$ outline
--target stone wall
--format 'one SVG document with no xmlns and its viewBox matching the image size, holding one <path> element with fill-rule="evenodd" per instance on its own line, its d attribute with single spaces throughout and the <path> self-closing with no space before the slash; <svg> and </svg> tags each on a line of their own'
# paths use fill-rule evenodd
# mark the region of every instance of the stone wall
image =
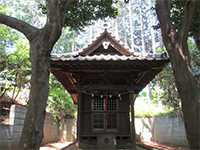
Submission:
<svg viewBox="0 0 200 150">
<path fill-rule="evenodd" d="M 141 140 L 147 141 L 151 140 L 162 144 L 167 144 L 179 146 L 186 146 L 188 145 L 186 137 L 185 129 L 183 119 L 180 117 L 155 117 L 153 118 L 137 118 L 135 119 L 136 133 L 143 139 Z"/>
</svg>

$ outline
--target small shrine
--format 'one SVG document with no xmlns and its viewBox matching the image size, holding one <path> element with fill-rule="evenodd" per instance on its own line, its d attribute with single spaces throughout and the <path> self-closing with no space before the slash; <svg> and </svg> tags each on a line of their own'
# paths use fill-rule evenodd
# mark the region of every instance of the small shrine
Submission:
<svg viewBox="0 0 200 150">
<path fill-rule="evenodd" d="M 87 47 L 79 51 L 75 55 L 74 53 L 67 55 L 52 55 L 51 62 L 51 71 L 71 95 L 74 101 L 78 106 L 78 118 L 77 125 L 78 141 L 80 149 L 85 149 L 89 148 L 92 149 L 105 148 L 109 149 L 122 148 L 130 148 L 132 145 L 132 139 L 130 127 L 130 104 L 133 94 L 137 94 L 158 74 L 169 61 L 166 54 L 158 55 L 136 55 L 127 48 L 110 33 L 106 30 Z"/>
</svg>

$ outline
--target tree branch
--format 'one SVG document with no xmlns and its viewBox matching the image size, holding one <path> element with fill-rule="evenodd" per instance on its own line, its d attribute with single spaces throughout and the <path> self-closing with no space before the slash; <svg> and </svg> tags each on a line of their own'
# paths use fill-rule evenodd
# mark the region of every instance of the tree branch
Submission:
<svg viewBox="0 0 200 150">
<path fill-rule="evenodd" d="M 168 42 L 173 43 L 177 42 L 176 41 L 177 35 L 175 28 L 173 26 L 170 21 L 170 15 L 169 17 L 170 11 L 170 0 L 157 0 L 156 3 L 156 12 L 158 17 L 158 21 L 159 20 L 162 33 L 163 40 L 165 44 L 166 47 Z"/>
<path fill-rule="evenodd" d="M 54 24 L 54 23 L 58 24 L 61 22 L 58 22 L 59 18 L 57 18 L 60 12 L 59 4 L 59 0 L 47 0 L 47 24 Z"/>
<path fill-rule="evenodd" d="M 177 81 L 180 80 L 184 79 L 184 82 L 188 81 L 188 83 L 192 82 L 192 76 L 190 67 L 190 57 L 186 40 L 184 43 L 182 38 L 181 40 L 180 31 L 180 29 L 178 34 L 175 27 L 176 26 L 173 26 L 170 20 L 170 8 L 171 0 L 156 0 L 156 11 L 160 24 L 162 35 L 163 41 L 167 51 L 168 51 L 172 65 L 174 69 L 175 75 L 177 82 L 178 83 L 182 84 L 183 83 Z M 188 34 L 189 33 L 184 33 L 185 38 L 187 41 Z M 183 76 L 183 72 L 188 74 L 188 76 Z M 183 27 L 186 29 L 189 31 L 188 27 Z M 189 15 L 191 14 L 187 14 L 186 16 Z M 187 78 L 190 77 L 191 77 L 191 79 Z M 186 26 L 186 22 L 185 25 L 183 26 Z"/>
<path fill-rule="evenodd" d="M 22 33 L 30 40 L 32 40 L 32 39 L 34 35 L 38 29 L 23 21 L 17 19 L 13 17 L 2 14 L 0 14 L 0 24 L 3 24 L 8 26 L 12 28 L 17 30 Z"/>
<path fill-rule="evenodd" d="M 61 34 L 63 25 L 62 26 L 61 19 L 62 18 L 64 17 L 64 12 L 62 15 L 61 12 L 59 5 L 59 0 L 48 0 L 46 1 L 47 5 L 47 20 L 46 25 L 44 29 L 45 31 L 45 38 L 48 39 L 49 43 L 51 43 L 52 47 L 56 41 L 57 41 Z"/>
<path fill-rule="evenodd" d="M 178 41 L 180 46 L 181 45 L 186 48 L 181 48 L 182 50 L 183 55 L 185 56 L 185 60 L 186 60 L 188 65 L 190 65 L 191 60 L 188 48 L 187 39 L 188 39 L 188 35 L 192 22 L 193 15 L 195 7 L 196 0 L 186 0 L 184 8 L 184 14 L 182 22 L 183 22 L 183 23 L 179 32 L 179 36 Z"/>
<path fill-rule="evenodd" d="M 183 42 L 187 43 L 188 33 L 190 29 L 192 23 L 193 13 L 194 13 L 196 0 L 186 0 L 184 8 L 184 14 L 182 22 L 183 22 L 182 27 L 180 31 L 180 38 L 182 41 Z"/>
<path fill-rule="evenodd" d="M 47 11 L 48 23 L 52 24 L 53 23 L 58 22 L 56 21 L 60 21 L 61 24 L 64 25 L 64 20 L 64 16 L 58 17 L 60 15 L 64 15 L 64 13 L 67 9 L 74 1 L 75 0 L 47 0 Z M 61 17 L 63 20 L 59 20 Z"/>
<path fill-rule="evenodd" d="M 187 62 L 187 65 L 191 64 L 190 63 L 189 52 L 187 52 L 187 42 L 183 43 L 181 38 L 177 32 L 175 26 L 173 25 L 172 24 L 170 20 L 170 10 L 171 0 L 157 0 L 156 3 L 156 11 L 160 24 L 163 41 L 166 48 L 170 57 L 171 61 L 178 61 L 176 60 Z"/>
<path fill-rule="evenodd" d="M 47 17 L 46 30 L 46 37 L 50 37 L 49 39 L 50 43 L 54 44 L 57 41 L 61 34 L 63 26 L 64 26 L 64 19 L 65 21 L 64 13 L 70 5 L 74 0 L 47 0 Z"/>
</svg>

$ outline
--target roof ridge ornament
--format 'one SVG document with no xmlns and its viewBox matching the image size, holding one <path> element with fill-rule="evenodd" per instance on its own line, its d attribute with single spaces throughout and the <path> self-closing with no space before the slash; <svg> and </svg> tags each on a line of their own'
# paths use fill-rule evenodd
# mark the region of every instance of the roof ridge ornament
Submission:
<svg viewBox="0 0 200 150">
<path fill-rule="evenodd" d="M 108 23 L 104 23 L 103 26 L 105 31 L 109 30 L 108 29 Z"/>
<path fill-rule="evenodd" d="M 104 49 L 108 49 L 108 48 L 110 44 L 110 42 L 106 40 L 102 42 L 102 46 L 103 44 Z"/>
</svg>

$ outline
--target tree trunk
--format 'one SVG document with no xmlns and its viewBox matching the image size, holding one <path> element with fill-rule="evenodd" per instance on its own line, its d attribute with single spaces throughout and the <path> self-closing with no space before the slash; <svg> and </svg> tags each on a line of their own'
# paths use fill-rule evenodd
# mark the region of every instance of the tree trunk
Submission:
<svg viewBox="0 0 200 150">
<path fill-rule="evenodd" d="M 177 61 L 177 59 L 171 59 L 172 64 L 175 76 L 177 88 L 180 96 L 181 97 L 182 109 L 184 117 L 184 120 L 187 137 L 189 144 L 191 149 L 194 150 L 200 149 L 200 93 L 200 89 L 196 80 L 192 73 L 190 72 L 189 67 L 185 66 L 182 61 L 182 63 Z"/>
<path fill-rule="evenodd" d="M 199 94 L 197 94 L 194 92 L 191 93 L 195 94 L 191 97 L 187 96 L 190 94 L 184 93 L 186 94 L 182 94 L 182 98 L 183 99 L 182 104 L 182 109 L 184 117 L 185 122 L 185 126 L 188 142 L 192 150 L 199 150 L 200 148 L 200 104 L 199 102 L 200 98 L 196 98 L 199 97 Z M 194 101 L 192 102 L 188 100 L 193 99 L 194 97 Z M 184 97 L 185 95 L 185 98 L 183 98 Z M 199 90 L 200 92 L 200 89 Z"/>
<path fill-rule="evenodd" d="M 20 150 L 38 150 L 42 141 L 43 135 L 43 127 L 45 115 L 45 109 L 47 104 L 48 94 L 49 80 L 50 52 L 48 46 L 47 47 L 48 43 L 49 42 L 44 40 L 43 36 L 37 38 L 37 40 L 31 41 L 30 44 L 30 52 L 32 68 L 31 77 L 31 89 L 29 98 L 28 109 L 25 120 L 25 122 L 20 143 Z"/>
<path fill-rule="evenodd" d="M 170 57 L 170 61 L 171 61 L 174 74 L 175 78 L 175 80 L 179 95 L 180 95 L 183 114 L 186 132 L 187 137 L 189 145 L 191 149 L 192 150 L 199 150 L 200 148 L 200 91 L 200 87 L 196 79 L 191 70 L 190 64 L 188 63 L 189 59 L 185 52 L 188 51 L 187 43 L 181 42 L 179 42 L 183 40 L 181 39 L 180 39 L 173 43 L 167 44 L 166 43 L 166 47 Z M 163 37 L 164 41 L 167 41 L 166 37 Z"/>
<path fill-rule="evenodd" d="M 163 39 L 166 49 L 168 52 L 174 73 L 176 84 L 181 100 L 185 126 L 188 141 L 189 145 L 192 150 L 200 150 L 200 91 L 200 87 L 192 72 L 190 62 L 190 55 L 188 49 L 187 41 L 193 14 L 196 5 L 196 1 L 189 0 L 185 1 L 183 21 L 181 29 L 176 29 L 173 25 L 170 20 L 170 0 L 156 0 L 156 11 L 160 24 Z"/>
</svg>

